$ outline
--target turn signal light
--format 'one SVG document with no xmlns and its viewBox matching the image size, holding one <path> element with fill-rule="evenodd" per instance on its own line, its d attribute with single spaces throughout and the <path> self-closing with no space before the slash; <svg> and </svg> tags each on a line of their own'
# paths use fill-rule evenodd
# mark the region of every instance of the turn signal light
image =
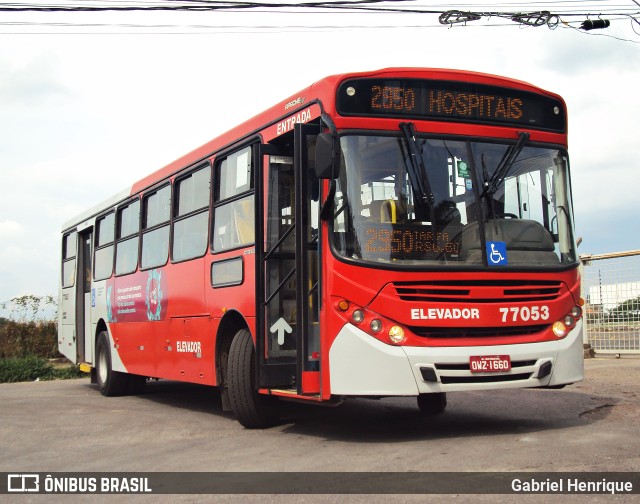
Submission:
<svg viewBox="0 0 640 504">
<path fill-rule="evenodd" d="M 343 299 L 337 303 L 337 306 L 340 311 L 347 311 L 349 307 L 349 302 Z"/>
</svg>

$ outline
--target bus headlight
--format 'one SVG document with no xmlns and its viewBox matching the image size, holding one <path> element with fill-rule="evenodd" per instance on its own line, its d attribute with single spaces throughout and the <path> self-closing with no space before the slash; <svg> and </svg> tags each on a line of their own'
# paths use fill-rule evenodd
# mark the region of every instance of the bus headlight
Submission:
<svg viewBox="0 0 640 504">
<path fill-rule="evenodd" d="M 567 328 L 564 323 L 560 321 L 556 321 L 553 325 L 552 329 L 555 336 L 559 338 L 566 336 L 567 332 Z"/>
<path fill-rule="evenodd" d="M 364 319 L 364 312 L 361 310 L 357 309 L 356 311 L 355 309 L 352 315 L 352 318 L 355 323 L 361 323 Z"/>
<path fill-rule="evenodd" d="M 401 343 L 405 337 L 404 329 L 397 325 L 393 325 L 389 330 L 389 338 L 392 343 L 397 344 Z"/>
</svg>

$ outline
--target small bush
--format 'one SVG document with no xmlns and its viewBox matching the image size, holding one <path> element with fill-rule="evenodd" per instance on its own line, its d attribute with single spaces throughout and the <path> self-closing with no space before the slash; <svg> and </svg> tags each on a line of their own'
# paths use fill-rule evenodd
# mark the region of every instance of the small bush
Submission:
<svg viewBox="0 0 640 504">
<path fill-rule="evenodd" d="M 0 359 L 0 383 L 8 383 L 40 380 L 67 379 L 82 377 L 86 375 L 79 370 L 76 366 L 71 364 L 57 367 L 52 364 L 49 360 L 35 356 L 28 356 L 30 357 L 8 358 Z"/>
<path fill-rule="evenodd" d="M 45 358 L 54 358 L 58 356 L 57 345 L 57 306 L 53 296 L 41 296 L 25 295 L 0 303 L 0 358 L 38 356 Z"/>
<path fill-rule="evenodd" d="M 36 379 L 45 380 L 53 379 L 54 373 L 54 369 L 52 364 L 46 359 L 33 356 L 28 357 L 0 359 L 0 382 L 6 383 L 26 381 L 35 381 Z"/>
<path fill-rule="evenodd" d="M 25 357 L 31 355 L 36 355 L 45 358 L 54 358 L 58 356 L 57 343 L 57 323 L 54 321 L 40 321 L 18 322 L 8 320 L 4 320 L 0 326 L 0 358 L 15 357 Z"/>
</svg>

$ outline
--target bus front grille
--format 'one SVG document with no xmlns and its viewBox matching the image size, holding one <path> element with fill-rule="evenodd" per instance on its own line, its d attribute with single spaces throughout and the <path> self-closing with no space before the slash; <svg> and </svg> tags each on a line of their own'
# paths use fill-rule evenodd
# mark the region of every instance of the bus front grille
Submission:
<svg viewBox="0 0 640 504">
<path fill-rule="evenodd" d="M 560 296 L 562 288 L 562 283 L 558 281 L 496 280 L 479 280 L 475 281 L 461 280 L 434 281 L 397 282 L 393 284 L 400 299 L 404 301 L 417 302 L 459 303 L 461 302 L 476 303 L 552 301 Z"/>
<path fill-rule="evenodd" d="M 451 338 L 455 339 L 462 338 L 510 337 L 529 336 L 545 331 L 551 326 L 546 325 L 516 326 L 486 327 L 463 327 L 465 326 L 451 328 L 445 327 L 432 327 L 412 326 L 408 328 L 418 336 L 428 338 Z"/>
<path fill-rule="evenodd" d="M 482 383 L 510 382 L 528 380 L 532 377 L 532 373 L 521 373 L 519 374 L 497 375 L 450 376 L 440 376 L 441 383 L 445 385 L 450 384 L 459 384 Z"/>
</svg>

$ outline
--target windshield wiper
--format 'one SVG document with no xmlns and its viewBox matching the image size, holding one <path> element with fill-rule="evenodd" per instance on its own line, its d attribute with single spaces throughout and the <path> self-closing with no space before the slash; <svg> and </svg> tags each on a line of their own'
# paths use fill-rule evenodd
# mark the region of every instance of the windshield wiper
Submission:
<svg viewBox="0 0 640 504">
<path fill-rule="evenodd" d="M 530 137 L 530 133 L 522 131 L 524 132 L 520 132 L 518 140 L 516 144 L 509 147 L 505 152 L 490 180 L 484 182 L 484 189 L 481 195 L 481 198 L 489 195 L 493 195 L 502 182 L 511 167 L 521 152 Z M 484 166 L 484 158 L 483 160 L 483 168 Z"/>
<path fill-rule="evenodd" d="M 417 144 L 415 127 L 413 123 L 400 123 L 400 128 L 402 132 L 408 151 L 410 162 L 407 167 L 408 174 L 411 184 L 418 199 L 428 206 L 430 210 L 431 218 L 433 219 L 434 194 L 431 188 L 423 158 Z"/>
</svg>

